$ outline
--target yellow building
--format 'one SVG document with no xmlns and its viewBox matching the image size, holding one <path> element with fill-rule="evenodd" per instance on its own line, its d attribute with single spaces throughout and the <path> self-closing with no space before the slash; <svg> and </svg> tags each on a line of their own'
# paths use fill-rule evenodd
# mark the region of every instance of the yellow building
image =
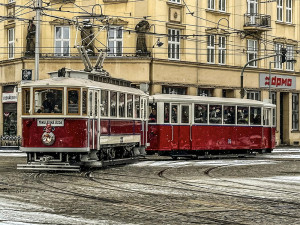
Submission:
<svg viewBox="0 0 300 225">
<path fill-rule="evenodd" d="M 94 63 L 100 50 L 108 52 L 103 67 L 114 77 L 128 79 L 138 86 L 142 84 L 149 84 L 149 94 L 168 93 L 241 98 L 241 79 L 243 79 L 243 87 L 246 91 L 245 97 L 264 101 L 270 98 L 277 106 L 277 144 L 298 145 L 300 141 L 299 118 L 299 94 L 300 90 L 299 63 L 295 63 L 292 59 L 298 60 L 298 41 L 300 37 L 300 11 L 300 2 L 295 0 L 262 1 L 258 0 L 150 0 L 133 1 L 127 0 L 93 0 L 87 1 L 65 0 L 50 0 L 42 2 L 40 44 L 39 79 L 48 78 L 48 72 L 57 70 L 63 67 L 75 69 L 85 69 L 76 46 L 85 45 L 91 54 L 92 63 Z M 0 88 L 0 136 L 21 136 L 21 94 L 18 87 L 23 79 L 35 79 L 35 58 L 36 14 L 35 1 L 21 0 L 2 0 L 0 4 L 1 21 Z M 281 63 L 281 56 L 270 57 L 276 53 L 281 53 L 282 48 L 286 49 L 288 62 Z M 256 58 L 264 58 L 251 62 L 242 73 L 242 69 L 248 61 Z M 12 144 L 7 141 L 1 141 L 1 145 Z M 271 86 L 268 77 L 271 68 Z"/>
</svg>

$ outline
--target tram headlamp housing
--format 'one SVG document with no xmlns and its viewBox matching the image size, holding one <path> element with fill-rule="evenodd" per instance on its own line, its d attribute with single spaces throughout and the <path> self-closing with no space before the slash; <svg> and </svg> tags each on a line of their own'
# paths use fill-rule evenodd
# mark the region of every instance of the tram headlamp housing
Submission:
<svg viewBox="0 0 300 225">
<path fill-rule="evenodd" d="M 45 145 L 49 146 L 54 144 L 55 140 L 55 136 L 52 132 L 50 133 L 45 132 L 42 136 L 42 143 Z"/>
</svg>

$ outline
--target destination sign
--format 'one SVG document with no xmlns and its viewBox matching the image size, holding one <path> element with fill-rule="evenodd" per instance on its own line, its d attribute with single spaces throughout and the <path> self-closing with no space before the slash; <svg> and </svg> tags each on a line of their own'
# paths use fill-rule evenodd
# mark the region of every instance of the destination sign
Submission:
<svg viewBox="0 0 300 225">
<path fill-rule="evenodd" d="M 46 126 L 47 124 L 51 124 L 51 126 L 55 127 L 64 126 L 64 119 L 38 119 L 37 122 L 37 126 Z"/>
</svg>

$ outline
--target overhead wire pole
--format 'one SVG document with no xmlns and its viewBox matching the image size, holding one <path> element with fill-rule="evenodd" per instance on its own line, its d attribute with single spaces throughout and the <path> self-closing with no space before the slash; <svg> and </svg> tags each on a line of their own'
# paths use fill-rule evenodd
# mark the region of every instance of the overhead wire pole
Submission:
<svg viewBox="0 0 300 225">
<path fill-rule="evenodd" d="M 277 53 L 275 54 L 259 58 L 256 58 L 251 60 L 246 63 L 242 69 L 240 79 L 241 77 L 241 92 L 240 90 L 241 98 L 243 99 L 245 95 L 245 91 L 246 93 L 244 86 L 244 71 L 249 64 L 253 62 L 268 58 L 273 57 L 280 55 L 283 55 L 279 53 Z"/>
<path fill-rule="evenodd" d="M 36 0 L 35 10 L 36 12 L 36 28 L 35 45 L 35 80 L 39 80 L 39 65 L 40 47 L 40 28 L 41 16 L 42 0 Z"/>
</svg>

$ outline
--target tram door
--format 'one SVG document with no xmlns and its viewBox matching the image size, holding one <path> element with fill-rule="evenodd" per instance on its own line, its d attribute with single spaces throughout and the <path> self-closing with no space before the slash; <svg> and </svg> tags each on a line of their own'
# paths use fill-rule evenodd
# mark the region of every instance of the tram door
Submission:
<svg viewBox="0 0 300 225">
<path fill-rule="evenodd" d="M 99 91 L 95 91 L 91 90 L 89 92 L 89 144 L 91 149 L 98 149 L 99 147 L 99 134 L 98 132 L 100 127 L 99 109 Z"/>
<path fill-rule="evenodd" d="M 189 104 L 172 104 L 171 107 L 171 114 L 172 136 L 172 149 L 175 150 L 189 150 L 191 147 L 191 127 L 192 129 L 191 122 L 191 105 Z"/>
</svg>

